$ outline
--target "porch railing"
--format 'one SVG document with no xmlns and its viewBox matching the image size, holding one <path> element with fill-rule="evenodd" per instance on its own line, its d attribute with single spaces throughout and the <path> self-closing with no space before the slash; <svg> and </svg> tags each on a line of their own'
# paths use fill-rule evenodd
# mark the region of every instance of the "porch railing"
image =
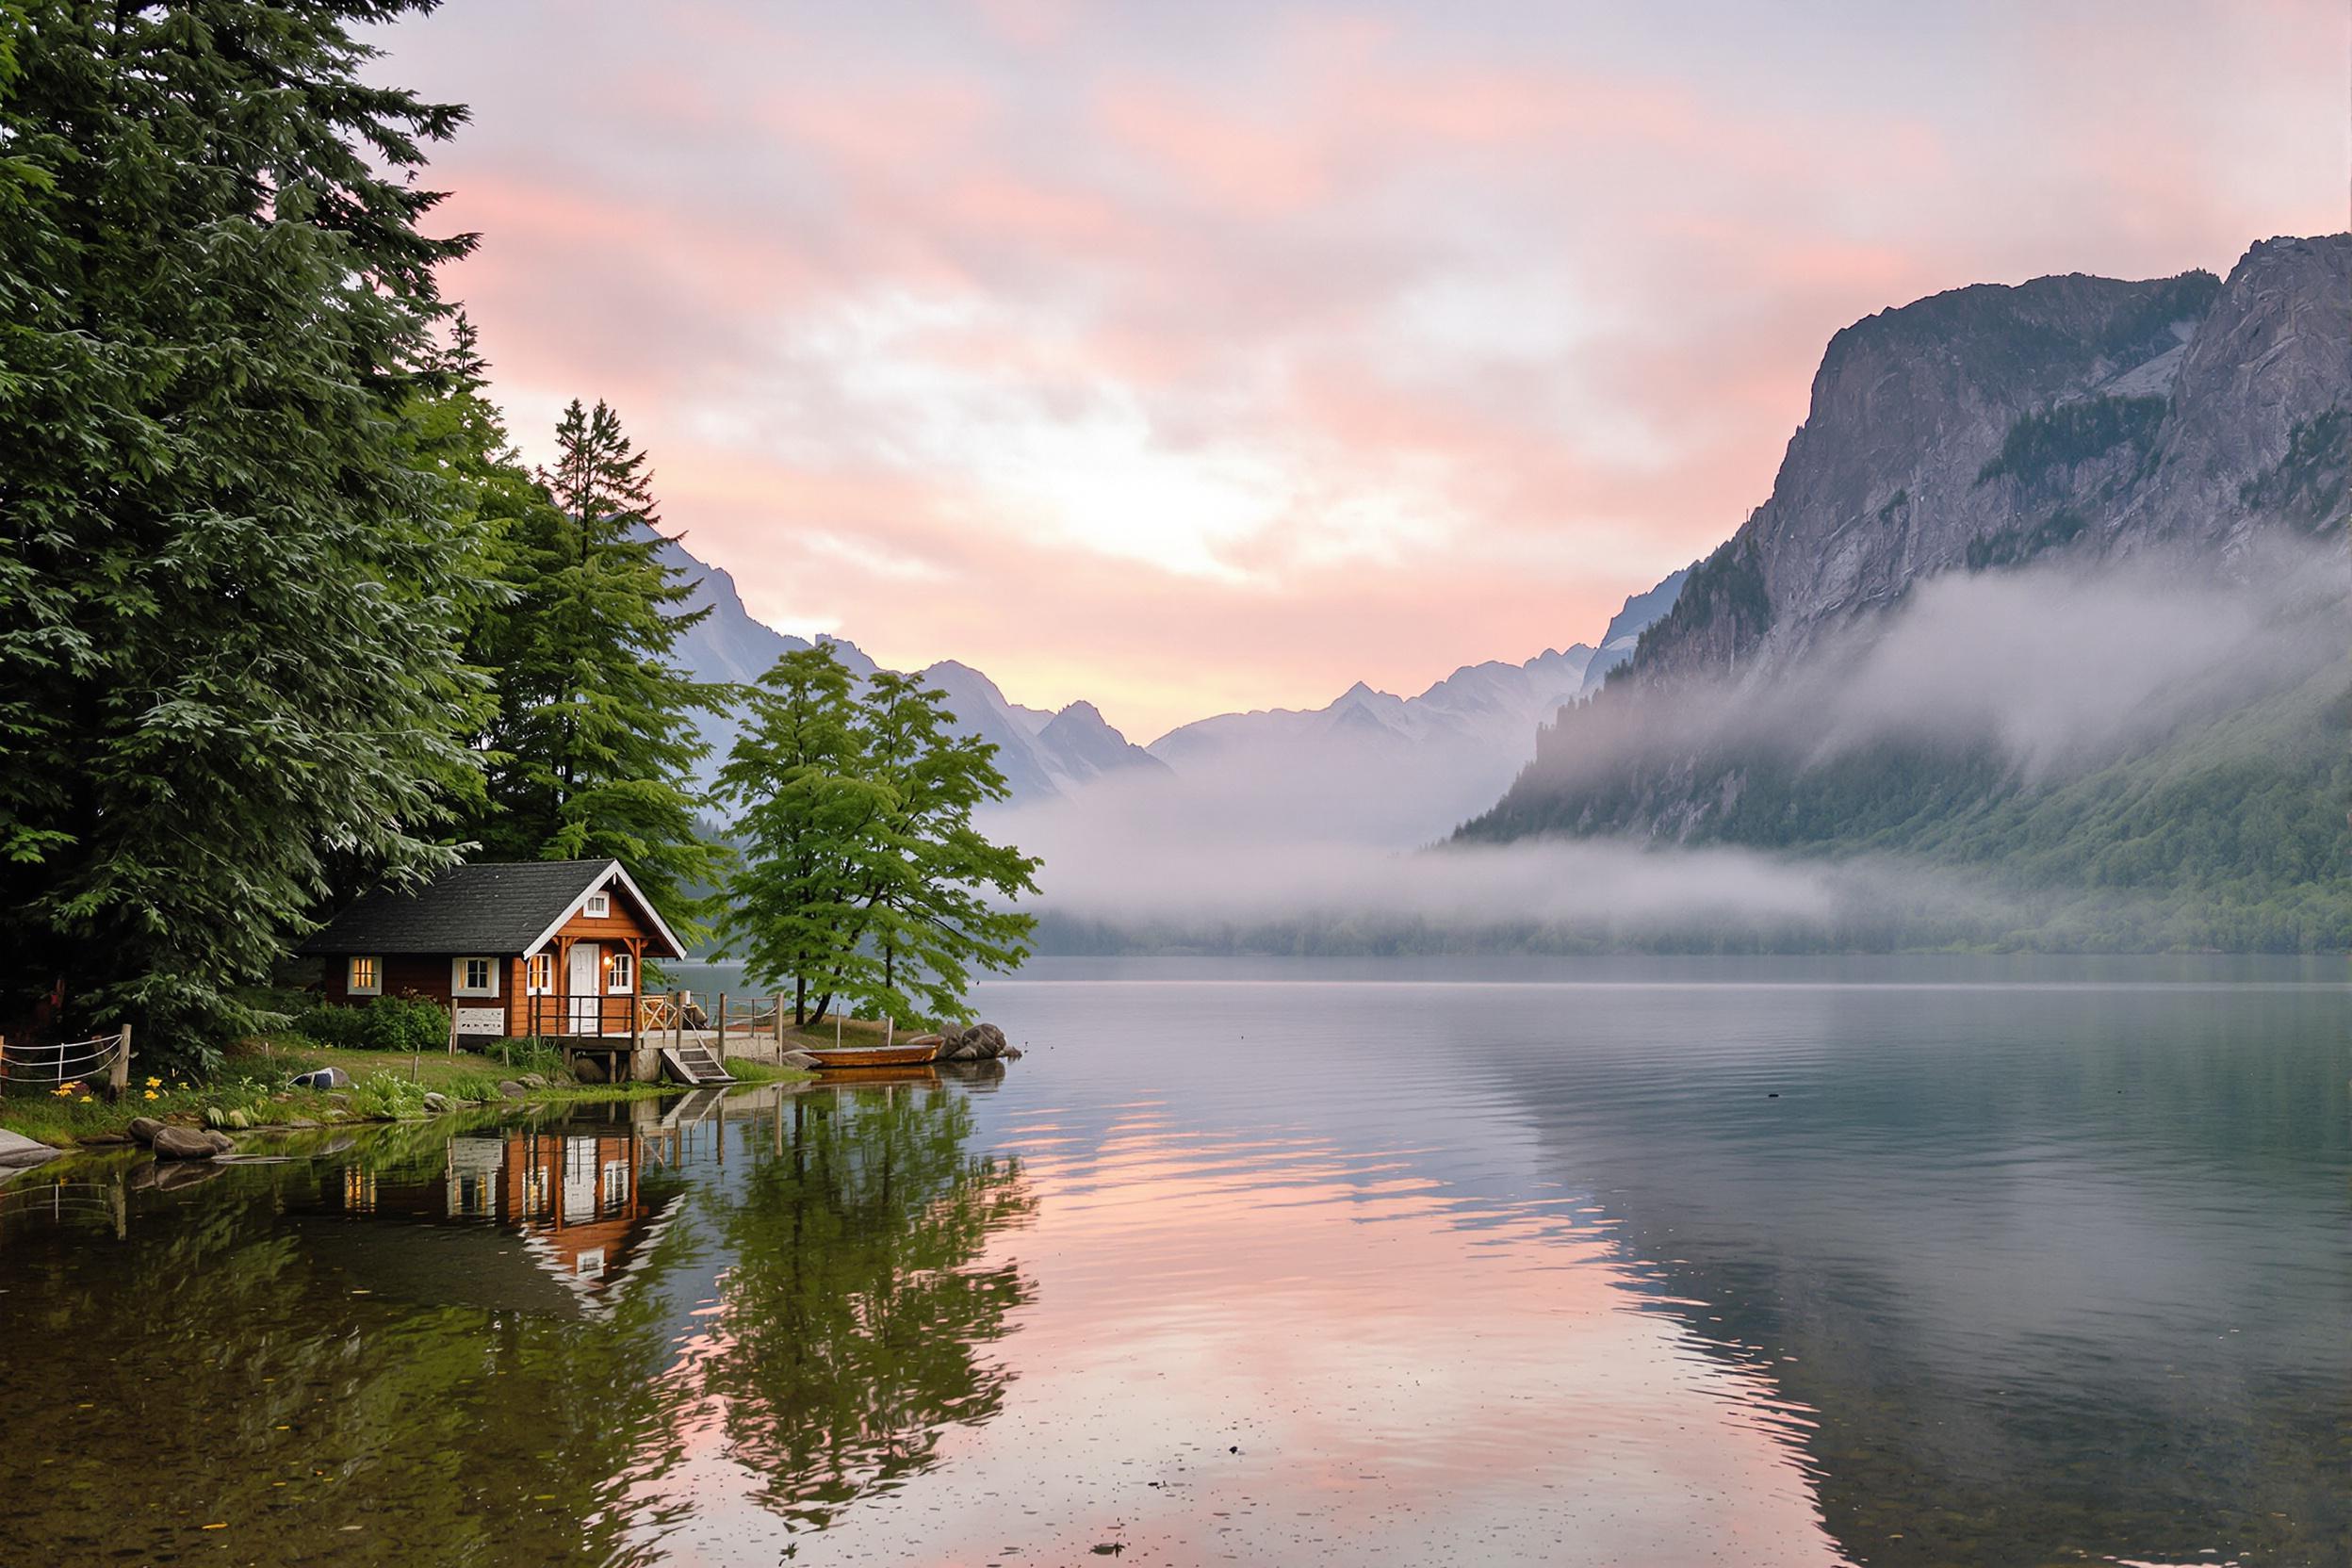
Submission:
<svg viewBox="0 0 2352 1568">
<path fill-rule="evenodd" d="M 524 1011 L 525 1034 L 536 1037 L 588 1036 L 627 1037 L 645 1031 L 637 996 L 624 994 L 598 996 L 533 995 L 527 998 Z"/>
</svg>

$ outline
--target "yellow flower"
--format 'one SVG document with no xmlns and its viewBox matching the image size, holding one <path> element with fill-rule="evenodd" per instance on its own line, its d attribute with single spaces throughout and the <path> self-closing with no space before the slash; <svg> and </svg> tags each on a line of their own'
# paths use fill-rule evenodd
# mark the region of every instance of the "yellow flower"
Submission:
<svg viewBox="0 0 2352 1568">
<path fill-rule="evenodd" d="M 151 1077 L 146 1080 L 146 1087 L 152 1090 L 159 1088 L 164 1081 L 157 1077 Z"/>
<path fill-rule="evenodd" d="M 90 1103 L 93 1102 L 93 1097 L 88 1094 L 84 1094 L 79 1097 L 79 1102 L 84 1103 Z"/>
<path fill-rule="evenodd" d="M 143 1099 L 146 1101 L 154 1101 L 160 1098 L 154 1088 L 150 1088 L 144 1092 Z"/>
</svg>

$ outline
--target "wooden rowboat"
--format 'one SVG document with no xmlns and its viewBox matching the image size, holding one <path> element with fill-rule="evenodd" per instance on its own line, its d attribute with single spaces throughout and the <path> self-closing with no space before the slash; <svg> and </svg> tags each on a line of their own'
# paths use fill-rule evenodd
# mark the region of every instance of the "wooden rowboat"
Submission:
<svg viewBox="0 0 2352 1568">
<path fill-rule="evenodd" d="M 925 1035 L 885 1046 L 847 1046 L 808 1050 L 820 1070 L 890 1068 L 928 1065 L 938 1060 L 944 1040 L 939 1035 Z"/>
</svg>

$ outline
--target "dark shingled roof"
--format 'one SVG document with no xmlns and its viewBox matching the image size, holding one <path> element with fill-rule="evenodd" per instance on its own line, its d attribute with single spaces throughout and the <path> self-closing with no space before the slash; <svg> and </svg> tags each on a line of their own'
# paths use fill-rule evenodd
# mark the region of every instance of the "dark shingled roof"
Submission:
<svg viewBox="0 0 2352 1568">
<path fill-rule="evenodd" d="M 464 864 L 440 874 L 429 885 L 411 892 L 380 890 L 358 899 L 301 944 L 298 952 L 308 955 L 388 954 L 447 954 L 521 955 L 618 864 L 609 859 Z M 631 897 L 624 885 L 619 895 Z"/>
</svg>

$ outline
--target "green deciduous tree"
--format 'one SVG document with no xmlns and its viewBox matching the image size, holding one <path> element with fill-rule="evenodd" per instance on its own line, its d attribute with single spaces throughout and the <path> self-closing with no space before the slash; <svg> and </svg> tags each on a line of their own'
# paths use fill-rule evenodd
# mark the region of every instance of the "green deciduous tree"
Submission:
<svg viewBox="0 0 2352 1568">
<path fill-rule="evenodd" d="M 878 672 L 859 691 L 828 645 L 786 654 L 752 691 L 744 730 L 721 775 L 720 798 L 735 807 L 744 861 L 728 882 L 724 931 L 761 984 L 791 982 L 797 1022 L 821 1015 L 837 999 L 895 1018 L 961 1019 L 972 967 L 1007 970 L 1025 958 L 1035 918 L 1008 907 L 1009 901 L 1035 889 L 1036 859 L 988 841 L 972 822 L 974 808 L 1007 792 L 991 746 L 954 734 L 942 694 L 909 677 Z"/>
<path fill-rule="evenodd" d="M 825 645 L 780 657 L 748 694 L 745 728 L 719 775 L 719 797 L 739 807 L 735 828 L 748 857 L 728 881 L 723 930 L 757 975 L 792 984 L 796 1023 L 808 1021 L 812 988 L 828 989 L 840 957 L 840 934 L 854 927 L 858 916 L 850 877 L 855 844 L 882 804 L 862 776 L 852 677 Z"/>
<path fill-rule="evenodd" d="M 591 410 L 575 400 L 558 425 L 558 460 L 521 491 L 502 477 L 494 497 L 503 511 L 504 571 L 515 597 L 484 619 L 476 654 L 493 672 L 498 707 L 482 738 L 490 761 L 486 805 L 472 826 L 487 857 L 513 858 L 619 858 L 664 916 L 684 932 L 699 930 L 700 904 L 692 890 L 717 874 L 718 852 L 697 831 L 691 766 L 704 752 L 691 714 L 725 700 L 724 690 L 695 683 L 671 662 L 678 638 L 708 612 L 678 609 L 692 591 L 663 561 L 645 454 L 630 442 L 612 410 L 600 401 Z"/>
<path fill-rule="evenodd" d="M 373 53 L 349 31 L 427 7 L 404 0 L 80 6 L 50 1 L 0 7 L 0 969 L 16 1012 L 33 993 L 62 999 L 65 1022 L 139 1021 L 149 1053 L 185 1057 L 244 1021 L 229 988 L 262 972 L 340 859 L 401 875 L 439 864 L 438 804 L 470 766 L 463 740 L 481 721 L 457 645 L 478 579 L 476 529 L 415 448 L 407 413 L 433 375 L 429 333 L 440 310 L 433 270 L 472 244 L 420 228 L 437 197 L 414 184 L 423 143 L 450 134 L 464 111 L 360 80 Z"/>
<path fill-rule="evenodd" d="M 977 806 L 1006 797 L 1006 781 L 992 761 L 997 748 L 955 733 L 942 692 L 923 687 L 917 678 L 881 670 L 867 682 L 860 727 L 869 777 L 877 788 L 879 806 L 857 861 L 857 891 L 869 914 L 862 935 L 870 956 L 854 992 L 871 1010 L 944 1020 L 964 1018 L 972 967 L 1008 971 L 1027 956 L 1036 917 L 1010 909 L 1005 901 L 1036 890 L 1037 859 L 989 841 L 972 824 Z"/>
</svg>

